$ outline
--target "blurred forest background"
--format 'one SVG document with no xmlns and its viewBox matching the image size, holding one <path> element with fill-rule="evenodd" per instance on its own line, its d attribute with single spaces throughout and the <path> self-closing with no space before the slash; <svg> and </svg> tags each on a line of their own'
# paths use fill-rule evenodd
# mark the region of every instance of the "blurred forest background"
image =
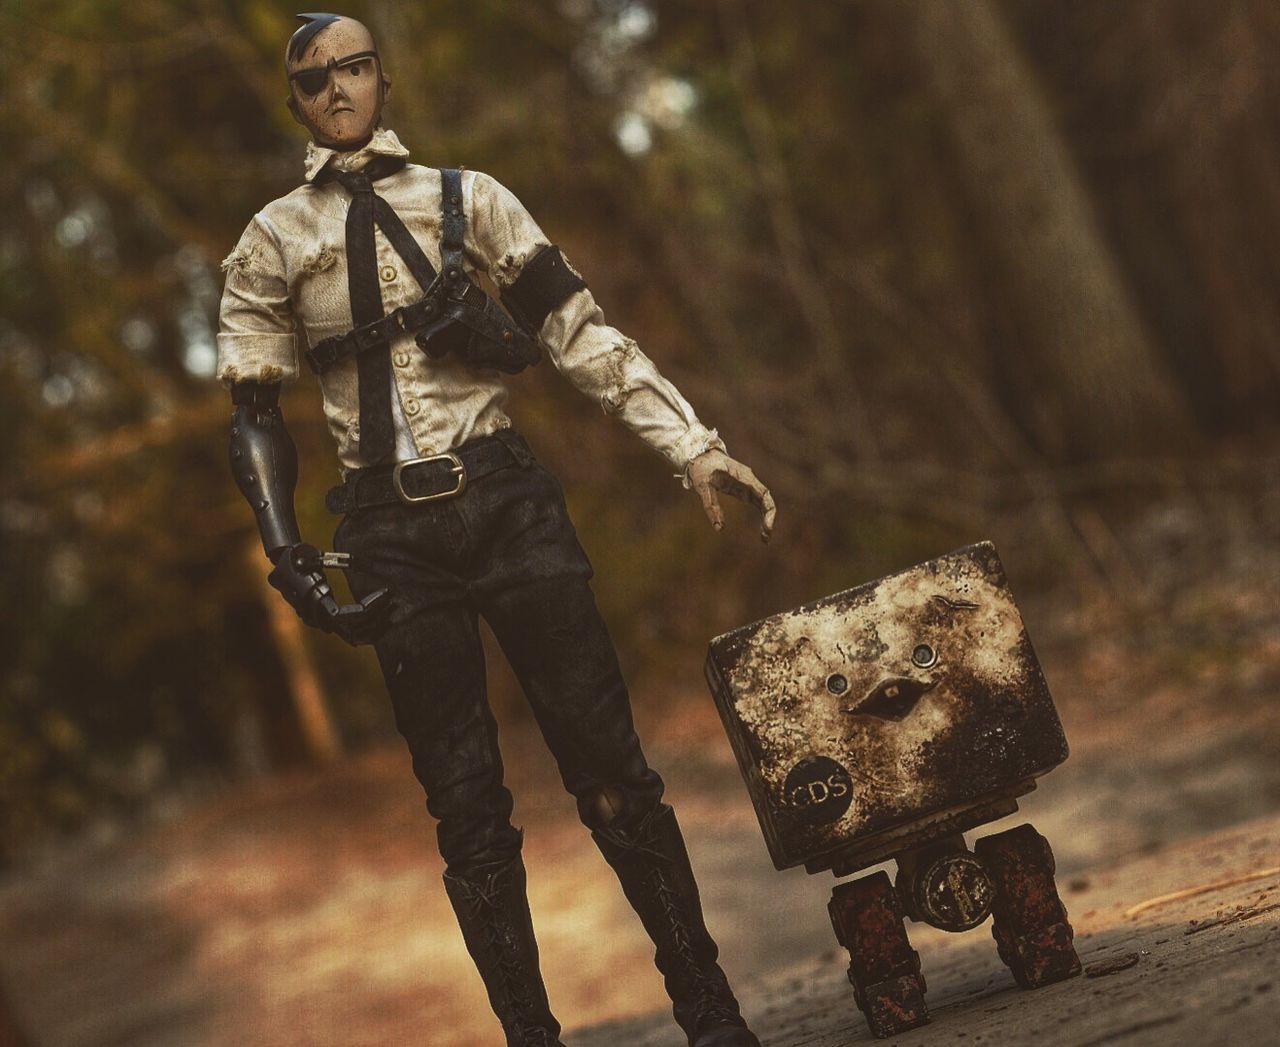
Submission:
<svg viewBox="0 0 1280 1047">
<path fill-rule="evenodd" d="M 760 551 L 746 522 L 716 537 L 658 459 L 545 367 L 516 381 L 513 417 L 565 484 L 637 693 L 693 672 L 709 636 L 795 602 L 849 586 L 985 536 L 997 539 L 1020 594 L 1052 594 L 1054 604 L 1140 642 L 1199 581 L 1274 567 L 1280 411 L 1280 8 L 1269 0 L 858 2 L 804 4 L 638 0 L 348 4 L 374 28 L 395 86 L 386 118 L 420 162 L 487 169 L 513 188 L 587 276 L 612 321 L 636 339 L 775 491 L 782 511 L 774 546 Z M 299 629 L 265 586 L 256 533 L 225 466 L 227 395 L 211 381 L 221 261 L 256 208 L 300 182 L 303 135 L 284 108 L 281 48 L 295 25 L 292 6 L 261 0 L 4 3 L 0 4 L 0 131 L 12 158 L 0 171 L 5 204 L 0 249 L 0 861 L 57 832 L 144 806 L 176 787 L 254 775 L 386 738 L 391 724 L 373 658 Z M 309 375 L 288 394 L 286 411 L 303 452 L 303 534 L 326 544 L 332 524 L 320 502 L 336 470 Z M 1216 604 L 1186 634 L 1230 639 Z"/>
<path fill-rule="evenodd" d="M 775 542 L 765 549 L 742 512 L 717 536 L 659 459 L 544 365 L 514 381 L 512 417 L 565 486 L 636 696 L 657 745 L 703 723 L 707 753 L 725 749 L 699 675 L 706 641 L 724 630 L 986 537 L 998 543 L 1078 753 L 1058 778 L 1068 864 L 1280 805 L 1280 409 L 1280 6 L 1272 0 L 859 0 L 787 4 L 748 0 L 430 0 L 346 4 L 374 29 L 395 87 L 385 117 L 420 163 L 486 169 L 512 188 L 587 277 L 613 324 L 633 336 L 778 496 Z M 37 904 L 22 871 L 72 838 L 130 839 L 146 824 L 171 824 L 173 913 L 197 903 L 185 850 L 216 838 L 182 811 L 328 767 L 312 813 L 349 820 L 297 839 L 293 858 L 252 848 L 295 818 L 288 803 L 256 821 L 232 807 L 226 865 L 296 901 L 322 888 L 271 879 L 283 867 L 322 869 L 341 841 L 373 863 L 409 837 L 425 841 L 401 860 L 416 884 L 429 837 L 371 655 L 302 628 L 269 588 L 255 529 L 226 467 L 228 396 L 212 381 L 221 262 L 256 209 L 300 183 L 304 136 L 284 108 L 283 52 L 295 6 L 272 0 L 0 1 L 0 136 L 12 157 L 0 170 L 0 869 L 11 877 L 12 971 L 53 1024 L 68 1009 L 47 993 L 77 949 L 99 948 L 102 978 L 119 964 L 117 917 L 88 918 L 67 954 L 39 952 L 70 927 L 64 884 Z M 306 538 L 326 546 L 333 526 L 321 498 L 338 476 L 315 385 L 304 375 L 284 403 L 304 464 L 298 502 Z M 524 703 L 496 663 L 493 698 L 519 752 Z M 351 774 L 378 777 L 414 799 L 403 823 L 378 821 L 387 793 L 357 789 Z M 76 872 L 82 890 L 115 882 L 114 904 L 139 895 L 135 873 Z M 1138 829 L 1107 841 L 1100 813 L 1139 803 Z M 235 912 L 226 883 L 210 881 L 201 912 Z M 137 948 L 163 950 L 173 914 L 133 938 Z M 604 1013 L 609 991 L 586 988 L 578 1017 Z M 242 970 L 264 946 L 250 935 L 230 961 Z M 105 1014 L 137 985 L 100 990 Z M 226 1015 L 241 1013 L 244 988 L 227 991 Z M 402 998 L 427 1005 L 409 970 Z M 756 850 L 730 867 L 770 869 Z M 123 1035 L 56 1042 L 152 1042 Z M 309 909 L 307 934 L 332 938 Z M 287 944 L 278 969 L 301 969 Z M 162 950 L 151 972 L 178 969 Z"/>
</svg>

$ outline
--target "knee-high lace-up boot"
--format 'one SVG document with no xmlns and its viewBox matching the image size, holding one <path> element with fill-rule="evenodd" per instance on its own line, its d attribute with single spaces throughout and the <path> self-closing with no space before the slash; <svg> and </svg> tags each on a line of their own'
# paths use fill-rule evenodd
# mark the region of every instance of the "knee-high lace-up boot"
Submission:
<svg viewBox="0 0 1280 1047">
<path fill-rule="evenodd" d="M 696 883 L 672 807 L 663 803 L 634 830 L 603 829 L 592 833 L 596 844 L 621 881 L 623 890 L 656 947 L 655 964 L 663 975 L 675 1017 L 693 1047 L 761 1047 L 757 1038 L 748 1030 L 726 978 L 717 962 L 718 948 L 705 926 Z"/>
<path fill-rule="evenodd" d="M 483 979 L 492 1007 L 506 1034 L 508 1047 L 564 1047 L 559 1039 L 560 1025 L 552 1015 L 540 971 L 537 946 L 527 901 L 525 868 L 519 855 L 509 861 L 487 865 L 464 876 L 444 873 L 445 889 L 456 914 L 466 946 Z"/>
</svg>

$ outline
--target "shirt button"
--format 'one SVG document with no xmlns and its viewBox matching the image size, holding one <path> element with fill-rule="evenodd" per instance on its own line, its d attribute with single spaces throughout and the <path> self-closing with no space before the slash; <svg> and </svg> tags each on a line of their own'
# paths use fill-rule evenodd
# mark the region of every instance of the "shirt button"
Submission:
<svg viewBox="0 0 1280 1047">
<path fill-rule="evenodd" d="M 404 409 L 407 414 L 411 416 L 415 415 L 419 412 L 420 408 L 419 402 L 415 399 L 408 399 L 404 405 Z"/>
<path fill-rule="evenodd" d="M 385 282 L 391 282 L 395 280 L 397 276 L 397 271 L 395 267 L 391 265 L 385 265 L 381 267 L 380 273 L 381 279 Z"/>
<path fill-rule="evenodd" d="M 394 362 L 397 367 L 407 367 L 409 363 L 409 354 L 405 352 L 397 352 L 394 356 Z"/>
</svg>

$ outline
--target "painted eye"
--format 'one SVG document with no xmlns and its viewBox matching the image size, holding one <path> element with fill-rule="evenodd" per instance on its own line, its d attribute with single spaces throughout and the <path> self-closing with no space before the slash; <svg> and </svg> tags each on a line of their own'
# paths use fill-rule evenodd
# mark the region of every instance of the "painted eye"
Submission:
<svg viewBox="0 0 1280 1047">
<path fill-rule="evenodd" d="M 357 64 L 357 65 L 351 67 L 350 71 L 352 76 L 361 76 L 361 66 Z"/>
<path fill-rule="evenodd" d="M 836 673 L 829 676 L 826 682 L 827 689 L 833 694 L 839 695 L 844 693 L 848 690 L 849 684 L 847 679 L 844 675 Z"/>
<path fill-rule="evenodd" d="M 874 716 L 886 720 L 901 721 L 913 710 L 921 697 L 935 685 L 908 678 L 896 677 L 881 681 L 872 691 L 845 711 L 851 714 L 860 714 Z"/>
</svg>

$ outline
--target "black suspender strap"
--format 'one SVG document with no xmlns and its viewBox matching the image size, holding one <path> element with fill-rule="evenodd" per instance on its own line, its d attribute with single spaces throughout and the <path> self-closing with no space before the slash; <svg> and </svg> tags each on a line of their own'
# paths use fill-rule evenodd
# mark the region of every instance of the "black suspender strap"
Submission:
<svg viewBox="0 0 1280 1047">
<path fill-rule="evenodd" d="M 398 255 L 402 258 L 425 293 L 429 291 L 438 274 L 418 243 L 391 206 L 385 199 L 375 196 L 375 216 L 378 225 Z"/>
<path fill-rule="evenodd" d="M 448 284 L 455 284 L 463 278 L 463 257 L 466 222 L 462 190 L 461 173 L 459 169 L 446 168 L 441 170 L 441 266 Z"/>
<path fill-rule="evenodd" d="M 416 334 L 419 346 L 435 359 L 454 351 L 469 365 L 515 373 L 538 361 L 537 326 L 515 325 L 486 293 L 465 275 L 464 256 L 466 221 L 460 169 L 441 169 L 441 270 L 438 274 L 409 230 L 388 202 L 376 195 L 362 173 L 334 172 L 326 177 L 339 181 L 353 195 L 348 220 L 348 266 L 354 328 L 346 334 L 325 338 L 305 354 L 312 370 L 319 374 L 350 355 L 357 356 L 361 418 L 361 456 L 374 465 L 392 452 L 394 442 L 391 425 L 389 340 L 405 333 Z M 423 298 L 384 314 L 377 278 L 373 228 L 375 222 L 423 288 Z M 537 273 L 547 269 L 540 253 L 535 259 Z M 385 438 L 376 418 L 386 416 Z M 573 274 L 574 288 L 585 285 Z M 386 396 L 373 387 L 380 384 L 386 388 Z M 366 279 L 358 279 L 356 270 L 365 271 Z M 367 449 L 365 433 L 373 433 Z M 561 299 L 570 293 L 561 288 Z"/>
</svg>

